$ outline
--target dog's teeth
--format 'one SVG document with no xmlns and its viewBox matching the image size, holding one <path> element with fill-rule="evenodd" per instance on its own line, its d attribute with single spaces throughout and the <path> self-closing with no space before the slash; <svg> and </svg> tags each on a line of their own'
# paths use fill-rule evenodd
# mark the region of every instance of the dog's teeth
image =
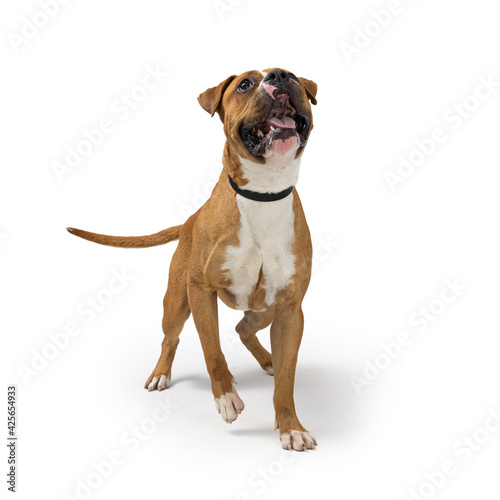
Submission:
<svg viewBox="0 0 500 500">
<path fill-rule="evenodd" d="M 272 126 L 270 127 L 271 131 L 275 132 L 274 131 L 276 130 L 275 127 Z"/>
<path fill-rule="evenodd" d="M 263 137 L 264 135 L 262 131 L 263 130 L 258 130 L 257 135 L 259 137 Z"/>
<path fill-rule="evenodd" d="M 296 112 L 296 109 L 292 107 L 291 108 L 291 113 L 293 116 Z"/>
</svg>

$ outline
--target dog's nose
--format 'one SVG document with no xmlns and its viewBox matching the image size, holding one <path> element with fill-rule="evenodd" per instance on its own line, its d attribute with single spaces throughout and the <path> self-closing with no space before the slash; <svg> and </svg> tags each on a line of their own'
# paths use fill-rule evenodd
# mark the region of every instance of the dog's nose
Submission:
<svg viewBox="0 0 500 500">
<path fill-rule="evenodd" d="M 282 85 L 287 83 L 290 79 L 290 75 L 285 71 L 281 69 L 276 69 L 265 75 L 264 82 L 271 85 Z"/>
</svg>

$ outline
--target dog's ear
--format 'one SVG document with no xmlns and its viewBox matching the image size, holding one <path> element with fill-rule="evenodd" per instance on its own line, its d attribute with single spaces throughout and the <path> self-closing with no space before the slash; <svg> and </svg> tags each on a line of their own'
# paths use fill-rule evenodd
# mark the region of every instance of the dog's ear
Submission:
<svg viewBox="0 0 500 500">
<path fill-rule="evenodd" d="M 218 109 L 222 100 L 223 95 L 226 89 L 237 75 L 232 75 L 222 82 L 217 86 L 209 89 L 198 96 L 198 101 L 203 109 L 209 113 L 212 117 Z"/>
<path fill-rule="evenodd" d="M 316 98 L 317 90 L 317 84 L 311 80 L 309 80 L 305 78 L 299 77 L 298 79 L 302 85 L 305 89 L 308 97 L 313 105 L 317 104 Z"/>
</svg>

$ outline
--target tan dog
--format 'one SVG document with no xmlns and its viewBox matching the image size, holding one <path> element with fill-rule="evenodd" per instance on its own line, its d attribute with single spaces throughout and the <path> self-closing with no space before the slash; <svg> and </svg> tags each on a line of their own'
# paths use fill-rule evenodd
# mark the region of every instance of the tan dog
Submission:
<svg viewBox="0 0 500 500">
<path fill-rule="evenodd" d="M 252 71 L 228 78 L 217 86 L 202 93 L 198 99 L 202 107 L 213 116 L 217 111 L 223 123 L 226 140 L 223 155 L 223 170 L 209 200 L 182 225 L 169 228 L 153 235 L 140 237 L 114 237 L 68 228 L 70 233 L 101 244 L 122 247 L 149 247 L 179 240 L 170 268 L 168 287 L 164 300 L 163 330 L 165 335 L 159 361 L 146 383 L 148 390 L 163 390 L 169 386 L 173 361 L 183 326 L 191 312 L 200 337 L 217 409 L 226 422 L 232 423 L 245 407 L 236 391 L 219 340 L 217 297 L 230 307 L 244 311 L 244 317 L 235 328 L 241 339 L 263 369 L 275 377 L 274 405 L 275 409 L 275 427 L 279 429 L 283 448 L 296 450 L 313 449 L 317 443 L 297 418 L 293 397 L 295 370 L 304 323 L 301 305 L 310 280 L 312 253 L 310 235 L 299 197 L 294 187 L 297 181 L 301 156 L 313 126 L 310 102 L 316 104 L 316 83 L 280 69 L 269 69 L 263 72 Z M 270 325 L 272 355 L 257 341 L 256 332 Z"/>
</svg>

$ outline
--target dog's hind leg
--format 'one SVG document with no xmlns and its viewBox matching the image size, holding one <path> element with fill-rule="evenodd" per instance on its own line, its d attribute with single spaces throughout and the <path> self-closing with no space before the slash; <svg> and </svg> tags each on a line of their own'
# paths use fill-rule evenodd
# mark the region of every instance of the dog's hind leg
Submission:
<svg viewBox="0 0 500 500">
<path fill-rule="evenodd" d="M 189 317 L 190 311 L 187 294 L 186 275 L 186 267 L 182 261 L 182 253 L 177 249 L 173 257 L 170 269 L 168 288 L 163 302 L 164 308 L 164 314 L 162 323 L 162 327 L 165 335 L 162 344 L 161 353 L 156 366 L 146 382 L 145 386 L 149 391 L 166 389 L 170 385 L 172 364 L 179 341 L 179 336 L 186 321 Z"/>
<path fill-rule="evenodd" d="M 272 359 L 271 355 L 260 343 L 256 336 L 257 331 L 265 328 L 270 325 L 274 318 L 274 307 L 261 312 L 249 311 L 245 311 L 244 316 L 236 327 L 236 331 L 239 335 L 242 342 L 252 354 L 259 363 L 262 368 L 272 376 L 273 372 Z"/>
</svg>

